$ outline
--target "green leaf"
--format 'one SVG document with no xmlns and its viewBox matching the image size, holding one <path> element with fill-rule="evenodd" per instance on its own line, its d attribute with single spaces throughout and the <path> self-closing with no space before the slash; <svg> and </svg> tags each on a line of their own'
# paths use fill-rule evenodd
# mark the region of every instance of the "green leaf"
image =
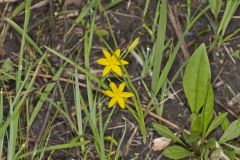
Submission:
<svg viewBox="0 0 240 160">
<path fill-rule="evenodd" d="M 105 141 L 109 141 L 115 145 L 118 146 L 118 143 L 113 137 L 109 136 L 105 136 L 104 139 Z"/>
<path fill-rule="evenodd" d="M 109 34 L 109 32 L 107 30 L 103 29 L 96 29 L 95 31 L 95 35 L 96 34 L 101 37 L 108 36 Z"/>
<path fill-rule="evenodd" d="M 206 151 L 201 152 L 201 158 L 202 156 L 204 160 L 207 160 L 209 156 L 210 152 L 210 151 L 207 147 L 207 149 L 204 150 Z"/>
<path fill-rule="evenodd" d="M 235 12 L 240 4 L 240 1 L 238 0 L 232 0 L 230 1 L 231 0 L 227 1 L 226 7 L 224 13 L 223 18 L 222 16 L 221 21 L 218 28 L 217 34 L 221 33 L 222 37 L 224 35 L 227 28 Z"/>
<path fill-rule="evenodd" d="M 209 2 L 210 8 L 215 18 L 216 20 L 217 18 L 221 8 L 222 2 L 222 0 L 208 0 Z"/>
<path fill-rule="evenodd" d="M 212 149 L 216 148 L 216 139 L 214 138 L 210 138 L 208 141 L 207 145 L 205 146 L 207 147 L 212 150 Z"/>
<path fill-rule="evenodd" d="M 221 125 L 221 127 L 224 131 L 229 127 L 230 123 L 228 119 L 226 118 Z"/>
<path fill-rule="evenodd" d="M 236 153 L 235 152 L 231 150 L 226 150 L 225 148 L 224 153 L 225 154 L 229 157 L 230 160 L 236 160 Z"/>
<path fill-rule="evenodd" d="M 210 82 L 209 81 L 208 91 L 206 99 L 206 103 L 203 108 L 202 115 L 203 132 L 203 136 L 205 134 L 208 127 L 212 119 L 214 110 L 214 94 L 212 86 Z"/>
<path fill-rule="evenodd" d="M 227 118 L 227 114 L 229 113 L 222 113 L 220 114 L 213 120 L 208 129 L 205 137 L 206 137 L 215 129 Z"/>
<path fill-rule="evenodd" d="M 6 72 L 10 72 L 14 70 L 13 63 L 10 59 L 11 58 L 7 58 L 4 62 L 2 66 L 2 69 L 6 71 Z"/>
<path fill-rule="evenodd" d="M 237 58 L 239 58 L 240 56 L 240 50 L 235 50 L 237 51 L 233 51 L 233 53 L 231 55 Z"/>
<path fill-rule="evenodd" d="M 162 59 L 164 51 L 164 46 L 165 38 L 167 23 L 167 7 L 168 1 L 166 0 L 162 0 L 161 3 L 160 11 L 159 22 L 157 30 L 157 38 L 154 44 L 153 54 L 154 56 L 153 70 L 152 75 L 153 75 L 152 78 L 151 86 L 154 93 L 157 93 L 157 88 L 158 82 L 160 78 L 159 78 L 161 71 L 161 67 Z"/>
<path fill-rule="evenodd" d="M 194 155 L 193 153 L 180 146 L 171 146 L 169 147 L 163 151 L 163 155 L 168 158 L 176 160 L 181 159 L 188 157 L 193 157 Z"/>
<path fill-rule="evenodd" d="M 238 119 L 231 123 L 222 136 L 219 141 L 219 143 L 223 143 L 238 137 L 240 136 L 240 119 Z"/>
<path fill-rule="evenodd" d="M 181 139 L 175 135 L 174 134 L 172 131 L 165 126 L 161 125 L 162 124 L 153 123 L 153 126 L 156 131 L 161 135 L 167 138 L 172 139 L 172 140 L 184 145 L 185 145 Z"/>
<path fill-rule="evenodd" d="M 200 134 L 192 133 L 190 135 L 185 133 L 184 131 L 183 133 L 184 139 L 186 143 L 189 143 L 187 144 L 192 145 L 192 143 L 197 142 L 198 142 L 201 137 L 198 135 Z"/>
<path fill-rule="evenodd" d="M 205 100 L 205 98 L 207 93 L 208 83 L 210 79 L 210 66 L 208 58 L 206 49 L 205 44 L 201 44 L 201 46 L 194 52 L 189 61 L 186 67 L 185 73 L 183 79 L 183 85 L 186 96 L 192 112 L 196 113 L 197 114 L 203 105 Z"/>
<path fill-rule="evenodd" d="M 230 144 L 224 143 L 225 145 L 233 149 L 236 154 L 240 154 L 240 147 L 235 146 Z"/>
<path fill-rule="evenodd" d="M 192 113 L 191 118 L 192 123 L 191 124 L 191 130 L 193 133 L 200 134 L 202 130 L 201 131 L 202 127 L 201 118 L 203 116 L 199 115 L 198 115 L 194 113 Z"/>
</svg>

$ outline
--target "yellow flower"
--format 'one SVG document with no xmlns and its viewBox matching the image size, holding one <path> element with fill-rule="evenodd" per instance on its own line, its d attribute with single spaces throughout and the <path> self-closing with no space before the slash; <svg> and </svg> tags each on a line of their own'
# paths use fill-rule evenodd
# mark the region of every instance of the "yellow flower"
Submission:
<svg viewBox="0 0 240 160">
<path fill-rule="evenodd" d="M 121 64 L 124 65 L 128 64 L 128 62 L 124 60 L 120 59 L 120 49 L 117 49 L 112 56 L 107 50 L 103 49 L 103 54 L 104 54 L 106 58 L 101 58 L 97 60 L 97 63 L 101 65 L 104 65 L 105 67 L 103 71 L 103 76 L 105 76 L 111 71 L 112 71 L 118 75 L 118 76 L 122 76 L 122 72 L 120 66 Z M 122 63 L 119 63 L 120 62 Z"/>
<path fill-rule="evenodd" d="M 108 107 L 112 107 L 114 104 L 118 103 L 121 108 L 124 109 L 125 107 L 125 102 L 126 98 L 134 96 L 134 94 L 130 92 L 123 92 L 123 91 L 125 87 L 125 83 L 121 83 L 117 89 L 117 87 L 115 83 L 111 82 L 110 85 L 109 85 L 112 91 L 108 90 L 103 92 L 105 93 L 104 94 L 111 98 L 110 103 L 109 101 Z"/>
</svg>

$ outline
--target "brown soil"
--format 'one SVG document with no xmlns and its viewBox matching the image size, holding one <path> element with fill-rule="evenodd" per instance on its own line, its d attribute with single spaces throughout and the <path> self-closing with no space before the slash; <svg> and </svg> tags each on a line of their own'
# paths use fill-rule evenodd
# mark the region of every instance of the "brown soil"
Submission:
<svg viewBox="0 0 240 160">
<path fill-rule="evenodd" d="M 83 37 L 87 26 L 80 25 L 76 26 L 72 33 L 65 39 L 66 29 L 73 23 L 76 16 L 63 18 L 64 17 L 58 16 L 53 19 L 50 16 L 51 12 L 48 4 L 41 7 L 36 8 L 31 11 L 31 18 L 29 28 L 29 34 L 39 46 L 47 46 L 60 51 L 68 56 L 76 56 L 78 51 L 83 52 Z M 216 48 L 209 54 L 211 65 L 216 102 L 216 112 L 232 111 L 236 115 L 240 115 L 240 107 L 237 103 L 229 107 L 229 102 L 234 97 L 229 88 L 231 88 L 236 94 L 240 94 L 240 59 L 235 57 L 233 61 L 223 46 Z M 143 145 L 141 133 L 138 129 L 128 150 L 129 152 L 125 155 L 127 142 L 133 133 L 137 123 L 127 110 L 121 110 L 117 108 L 109 125 L 106 135 L 114 137 L 118 142 L 123 135 L 125 121 L 127 121 L 127 128 L 123 143 L 121 150 L 121 158 L 141 160 L 148 159 L 164 159 L 159 152 L 155 152 L 151 150 L 153 139 L 160 136 L 152 129 L 152 122 L 158 121 L 151 116 L 147 116 L 145 120 L 148 132 L 147 143 Z M 143 47 L 152 46 L 153 44 L 147 31 L 143 28 L 142 13 L 145 4 L 144 0 L 132 1 L 130 7 L 128 8 L 129 1 L 125 1 L 109 9 L 109 19 L 114 33 L 116 37 L 119 48 L 125 48 L 135 37 L 140 37 L 140 41 L 139 48 Z M 183 128 L 189 129 L 189 121 L 188 117 L 190 113 L 183 91 L 177 93 L 178 97 L 167 101 L 164 106 L 164 112 L 163 117 Z M 18 54 L 20 49 L 21 37 L 11 26 L 4 34 L 6 38 L 1 40 L 0 59 L 1 64 L 9 57 L 16 65 L 18 62 Z M 191 54 L 198 45 L 203 42 L 209 45 L 209 39 L 213 36 L 212 31 L 208 30 L 203 34 L 199 36 L 199 32 L 209 28 L 209 21 L 204 15 L 194 26 L 185 39 L 188 51 Z M 67 143 L 75 136 L 72 131 L 69 125 L 62 115 L 58 114 L 52 125 L 54 126 L 49 141 L 49 145 Z M 34 123 L 29 136 L 31 140 L 29 146 L 34 146 L 47 111 L 49 106 L 48 104 L 44 104 Z M 80 148 L 74 148 L 74 149 L 55 151 L 52 157 L 54 159 L 80 159 Z M 96 35 L 94 38 L 91 61 L 94 70 L 102 69 L 95 64 L 95 60 L 99 57 L 100 49 L 104 44 Z M 130 75 L 135 78 L 140 76 L 141 68 L 133 56 L 129 55 L 127 59 L 130 63 L 127 67 Z M 182 5 L 186 1 L 175 1 L 171 0 L 171 5 L 176 7 L 178 14 L 177 16 L 184 29 L 186 10 Z M 74 102 L 71 85 L 61 82 L 63 89 L 66 87 L 66 91 L 65 95 L 70 113 L 75 113 L 73 108 Z M 148 25 L 152 24 L 157 4 L 157 0 L 151 1 L 149 10 L 146 21 Z M 184 60 L 182 53 L 178 54 L 169 76 L 170 79 L 175 73 Z M 106 20 L 102 14 L 98 14 L 96 19 L 96 24 L 99 29 L 104 29 L 109 30 Z M 75 2 L 64 7 L 80 11 L 87 2 L 83 1 L 65 0 Z M 240 49 L 239 42 L 240 42 L 239 35 L 236 35 L 237 38 L 225 44 L 228 49 L 232 48 L 233 50 Z M 139 91 L 142 101 L 147 102 L 145 90 L 139 80 L 133 83 Z M 178 41 L 174 30 L 170 22 L 168 22 L 167 30 L 167 39 L 173 38 L 175 43 Z M 50 59 L 53 66 L 57 69 L 63 63 L 58 57 L 51 55 Z M 227 31 L 229 33 L 240 27 L 237 19 L 232 21 Z M 36 86 L 40 89 L 50 81 L 38 77 Z M 11 15 L 12 11 L 20 2 L 10 4 L 4 16 L 7 17 Z M 19 25 L 23 27 L 24 13 L 12 18 Z M 182 82 L 181 76 L 173 86 L 174 92 L 182 88 Z M 9 91 L 14 90 L 15 86 L 15 82 L 13 80 L 6 82 Z M 111 110 L 106 107 L 103 110 L 103 118 L 106 119 Z M 200 1 L 195 0 L 193 4 L 193 11 L 198 9 Z M 87 137 L 92 140 L 90 127 L 86 126 Z M 95 151 L 93 149 L 88 159 L 97 159 Z M 6 4 L 0 4 L 0 19 Z M 115 46 L 112 39 L 109 35 L 107 39 L 111 46 Z M 55 12 L 61 12 L 63 8 L 59 8 L 55 5 Z M 5 23 L 3 18 L 0 22 L 0 31 Z M 56 110 L 52 108 L 50 119 L 54 116 Z M 36 97 L 32 96 L 32 107 L 34 107 Z M 82 56 L 76 61 L 81 64 L 84 60 Z M 8 114 L 8 104 L 5 104 L 5 114 Z M 60 99 L 59 93 L 55 95 L 55 101 Z M 150 85 L 151 76 L 145 79 Z M 229 119 L 234 119 L 234 114 L 229 114 Z M 102 5 L 107 4 L 109 1 L 105 0 Z M 112 129 L 110 128 L 118 126 L 120 128 Z M 41 1 L 35 1 L 32 3 L 36 4 Z M 86 93 L 85 87 L 81 92 Z M 74 52 L 68 53 L 72 48 Z M 207 16 L 212 16 L 209 11 Z M 240 16 L 240 10 L 236 15 Z M 200 9 L 206 6 L 202 5 Z M 68 68 L 72 67 L 69 64 Z"/>
</svg>

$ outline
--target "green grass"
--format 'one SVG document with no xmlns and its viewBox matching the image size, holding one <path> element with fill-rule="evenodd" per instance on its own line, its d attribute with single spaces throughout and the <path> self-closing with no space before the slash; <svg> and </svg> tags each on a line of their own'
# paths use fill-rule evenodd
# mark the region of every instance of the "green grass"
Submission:
<svg viewBox="0 0 240 160">
<path fill-rule="evenodd" d="M 5 14 L 1 19 L 3 23 L 3 28 L 0 35 L 1 41 L 0 47 L 4 46 L 4 42 L 10 33 L 20 43 L 16 44 L 18 49 L 17 53 L 10 53 L 0 65 L 1 86 L 0 95 L 0 158 L 5 159 L 53 159 L 60 153 L 70 157 L 77 154 L 79 159 L 89 159 L 94 158 L 104 160 L 109 159 L 121 159 L 125 151 L 126 143 L 132 133 L 131 126 L 137 129 L 138 138 L 134 137 L 133 142 L 142 147 L 150 144 L 152 140 L 149 135 L 153 127 L 148 123 L 154 121 L 148 113 L 156 113 L 158 117 L 164 118 L 165 103 L 171 99 L 168 95 L 183 76 L 183 72 L 189 60 L 183 59 L 172 77 L 168 78 L 177 56 L 181 57 L 181 46 L 191 31 L 196 29 L 196 23 L 201 23 L 202 19 L 207 18 L 211 30 L 214 35 L 210 37 L 211 41 L 206 46 L 208 55 L 215 49 L 220 48 L 226 43 L 238 38 L 240 28 L 230 32 L 228 30 L 235 13 L 239 7 L 240 2 L 236 0 L 226 2 L 226 6 L 212 3 L 198 6 L 194 9 L 194 1 L 188 0 L 178 8 L 186 11 L 183 33 L 180 38 L 170 37 L 171 27 L 168 21 L 168 5 L 172 5 L 167 0 L 153 1 L 147 0 L 143 2 L 112 0 L 106 3 L 99 0 L 89 0 L 81 6 L 77 15 L 72 17 L 73 10 L 67 7 L 55 17 L 57 24 L 54 29 L 50 28 L 51 19 L 47 13 L 39 11 L 43 17 L 37 22 L 32 19 L 39 9 L 31 9 L 32 0 L 27 1 L 14 5 L 11 14 Z M 106 49 L 112 54 L 117 48 L 121 49 L 121 59 L 129 61 L 129 65 L 122 65 L 117 57 L 124 76 L 118 76 L 114 74 L 104 77 L 100 74 L 94 74 L 94 70 L 103 70 L 102 66 L 97 65 L 96 60 L 103 56 L 101 49 Z M 109 98 L 103 92 L 110 89 L 109 82 L 126 83 L 125 91 L 131 92 L 135 95 L 127 100 L 125 110 L 121 110 L 117 104 L 112 108 L 108 108 Z M 176 147 L 192 157 L 192 151 L 189 144 L 182 139 L 178 137 L 163 124 L 159 127 L 154 122 L 154 127 L 166 137 L 172 138 L 185 148 Z M 212 121 L 206 122 L 197 115 L 192 115 L 193 126 L 202 120 L 205 125 L 210 123 L 210 129 L 205 127 L 202 141 L 226 119 L 227 114 L 220 114 Z M 232 124 L 226 121 L 224 131 L 226 132 L 223 138 L 227 137 L 237 121 Z M 51 30 L 56 33 L 55 42 L 48 41 L 50 33 L 45 31 Z M 140 64 L 135 75 L 131 70 L 133 60 Z M 239 147 L 229 142 L 220 145 L 229 147 L 239 152 Z M 56 133 L 56 127 L 66 127 L 66 133 Z M 186 107 L 177 94 L 173 93 L 181 107 Z M 34 127 L 44 131 L 42 135 L 34 133 Z M 39 122 L 39 118 L 43 121 L 47 117 L 47 122 L 44 127 Z M 208 30 L 204 29 L 199 35 L 204 37 Z M 59 66 L 53 63 L 51 58 L 58 59 Z M 122 12 L 137 13 L 133 17 Z M 234 96 L 238 95 L 231 88 L 229 92 Z M 171 155 L 171 148 L 163 154 Z M 129 18 L 134 20 L 132 24 L 127 24 Z M 129 28 L 126 32 L 122 33 L 125 29 L 123 23 Z M 130 145 L 130 150 L 135 153 L 134 146 Z M 191 47 L 195 50 L 198 45 L 197 43 Z M 202 111 L 207 113 L 207 104 Z M 149 150 L 149 156 L 156 153 Z M 136 155 L 127 155 L 129 156 L 141 158 Z M 124 37 L 118 37 L 125 33 Z M 230 138 L 236 136 L 230 134 Z M 38 136 L 33 138 L 33 134 Z M 24 20 L 22 23 L 19 18 Z"/>
</svg>

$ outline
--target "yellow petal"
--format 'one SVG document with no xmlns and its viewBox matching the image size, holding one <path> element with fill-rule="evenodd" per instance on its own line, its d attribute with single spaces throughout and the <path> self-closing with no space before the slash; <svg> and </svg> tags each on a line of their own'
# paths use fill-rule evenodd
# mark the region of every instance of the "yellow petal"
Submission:
<svg viewBox="0 0 240 160">
<path fill-rule="evenodd" d="M 109 97 L 114 97 L 114 93 L 111 91 L 103 91 L 105 92 L 103 93 Z"/>
<path fill-rule="evenodd" d="M 120 53 L 121 51 L 122 50 L 118 49 L 114 52 L 114 54 L 116 57 L 120 57 Z"/>
<path fill-rule="evenodd" d="M 111 55 L 107 50 L 103 49 L 102 51 L 105 56 L 107 59 L 111 58 Z"/>
<path fill-rule="evenodd" d="M 130 64 L 128 62 L 124 60 L 120 60 L 123 66 L 124 65 Z"/>
<path fill-rule="evenodd" d="M 108 63 L 106 59 L 107 58 L 101 58 L 97 60 L 97 63 L 101 65 L 108 65 Z"/>
<path fill-rule="evenodd" d="M 118 76 L 122 76 L 122 72 L 120 67 L 116 65 L 114 66 L 112 66 L 112 71 L 118 75 Z"/>
<path fill-rule="evenodd" d="M 118 89 L 117 88 L 116 84 L 112 82 L 111 81 L 110 85 L 109 85 L 113 92 L 114 93 L 116 93 Z"/>
<path fill-rule="evenodd" d="M 119 97 L 118 99 L 117 97 L 117 101 L 120 107 L 123 109 L 125 108 L 125 102 L 123 98 Z"/>
<path fill-rule="evenodd" d="M 115 97 L 111 99 L 108 105 L 108 107 L 112 107 L 117 101 L 117 99 Z"/>
<path fill-rule="evenodd" d="M 103 76 L 105 76 L 110 72 L 111 68 L 110 66 L 106 66 L 103 71 Z"/>
<path fill-rule="evenodd" d="M 119 61 L 120 59 L 115 57 L 113 54 L 112 59 L 113 63 L 114 61 L 114 65 L 120 65 Z"/>
<path fill-rule="evenodd" d="M 129 97 L 133 97 L 135 95 L 133 93 L 129 92 L 122 92 L 120 96 L 125 98 Z"/>
<path fill-rule="evenodd" d="M 125 87 L 125 83 L 124 82 L 120 84 L 118 88 L 119 93 L 120 92 L 124 92 L 123 91 Z"/>
</svg>

